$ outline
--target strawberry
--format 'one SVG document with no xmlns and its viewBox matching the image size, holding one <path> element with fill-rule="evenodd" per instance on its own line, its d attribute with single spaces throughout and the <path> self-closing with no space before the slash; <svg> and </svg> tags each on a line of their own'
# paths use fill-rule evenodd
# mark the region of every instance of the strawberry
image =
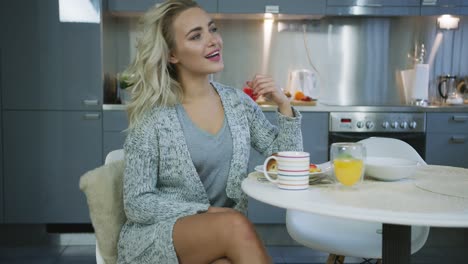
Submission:
<svg viewBox="0 0 468 264">
<path fill-rule="evenodd" d="M 321 169 L 317 167 L 318 166 L 314 164 L 310 164 L 309 169 L 309 171 L 310 173 L 321 172 Z"/>
<path fill-rule="evenodd" d="M 246 93 L 250 98 L 251 96 L 252 100 L 256 101 L 258 97 L 257 95 L 254 95 L 253 89 L 249 87 L 244 87 L 243 89 L 244 93 Z"/>
</svg>

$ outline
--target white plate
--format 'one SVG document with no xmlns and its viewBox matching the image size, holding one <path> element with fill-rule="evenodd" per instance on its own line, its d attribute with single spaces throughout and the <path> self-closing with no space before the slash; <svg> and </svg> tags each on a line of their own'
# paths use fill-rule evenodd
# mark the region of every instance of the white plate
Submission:
<svg viewBox="0 0 468 264">
<path fill-rule="evenodd" d="M 417 167 L 424 165 L 416 161 L 406 159 L 386 157 L 367 157 L 365 161 L 365 173 L 366 175 L 379 180 L 388 181 L 395 181 L 406 178 L 411 176 Z"/>
<path fill-rule="evenodd" d="M 332 167 L 330 162 L 326 162 L 321 164 L 316 164 L 319 169 L 320 167 L 321 171 L 319 172 L 309 173 L 310 176 L 319 176 L 323 174 L 325 174 L 330 171 Z M 259 165 L 255 167 L 255 171 L 263 173 L 263 165 Z M 268 173 L 272 175 L 276 175 L 277 173 L 277 171 L 268 171 Z"/>
</svg>

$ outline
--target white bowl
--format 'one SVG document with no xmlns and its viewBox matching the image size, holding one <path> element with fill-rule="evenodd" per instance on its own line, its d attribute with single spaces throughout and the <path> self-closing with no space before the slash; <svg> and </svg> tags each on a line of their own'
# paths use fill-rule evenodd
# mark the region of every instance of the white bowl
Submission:
<svg viewBox="0 0 468 264">
<path fill-rule="evenodd" d="M 395 181 L 409 177 L 413 174 L 416 168 L 423 165 L 417 161 L 405 159 L 386 157 L 367 157 L 365 161 L 365 174 L 373 178 L 385 181 Z"/>
</svg>

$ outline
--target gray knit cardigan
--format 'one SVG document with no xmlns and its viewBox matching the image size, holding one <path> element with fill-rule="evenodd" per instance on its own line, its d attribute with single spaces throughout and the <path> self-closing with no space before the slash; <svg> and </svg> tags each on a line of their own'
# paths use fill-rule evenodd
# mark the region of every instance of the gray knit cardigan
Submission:
<svg viewBox="0 0 468 264">
<path fill-rule="evenodd" d="M 177 219 L 206 211 L 210 205 L 206 192 L 193 164 L 176 111 L 174 107 L 162 107 L 154 109 L 144 117 L 137 127 L 130 131 L 124 144 L 126 165 L 124 175 L 124 207 L 127 219 L 121 231 L 118 247 L 118 264 L 129 263 L 149 264 L 162 263 L 167 264 L 178 263 L 172 237 L 173 227 Z M 245 213 L 247 205 L 247 200 L 241 189 L 241 181 L 248 175 L 247 168 L 251 146 L 266 156 L 281 150 L 302 150 L 301 114 L 293 108 L 295 117 L 287 117 L 278 113 L 278 127 L 272 125 L 265 117 L 259 106 L 240 90 L 232 88 L 216 83 L 212 83 L 220 96 L 228 125 L 232 135 L 233 151 L 226 190 L 227 196 L 235 202 L 234 208 Z"/>
</svg>

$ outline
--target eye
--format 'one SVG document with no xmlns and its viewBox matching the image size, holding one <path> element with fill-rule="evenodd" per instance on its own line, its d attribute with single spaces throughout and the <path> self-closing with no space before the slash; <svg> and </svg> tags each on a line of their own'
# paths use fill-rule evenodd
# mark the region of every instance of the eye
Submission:
<svg viewBox="0 0 468 264">
<path fill-rule="evenodd" d="M 218 28 L 216 27 L 212 27 L 211 29 L 210 27 L 210 32 L 214 32 L 212 33 L 218 32 Z"/>
<path fill-rule="evenodd" d="M 195 34 L 193 35 L 188 39 L 193 40 L 197 40 L 201 38 L 201 34 Z"/>
</svg>

